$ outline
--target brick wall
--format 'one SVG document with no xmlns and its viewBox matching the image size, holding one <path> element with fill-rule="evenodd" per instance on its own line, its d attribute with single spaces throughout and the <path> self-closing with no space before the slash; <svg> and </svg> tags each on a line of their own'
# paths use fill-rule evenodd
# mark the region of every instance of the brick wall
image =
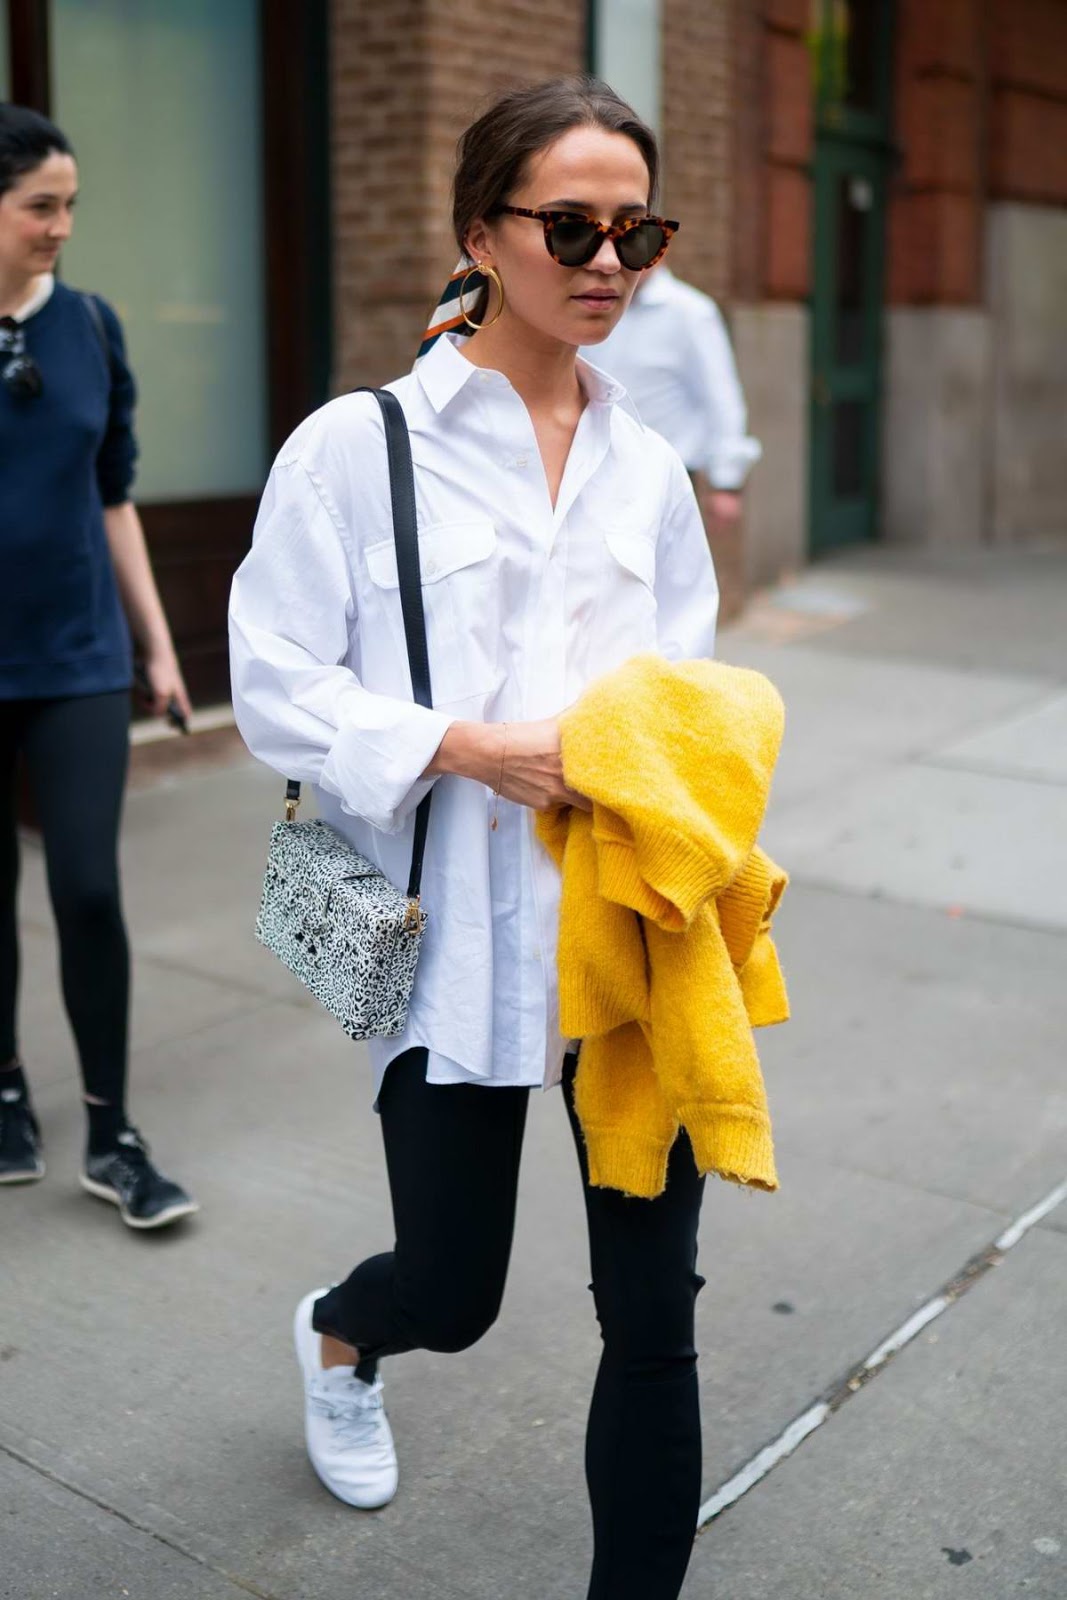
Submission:
<svg viewBox="0 0 1067 1600">
<path fill-rule="evenodd" d="M 810 171 L 813 154 L 813 86 L 806 32 L 811 20 L 808 0 L 734 0 L 735 174 L 737 199 L 733 281 L 734 292 L 742 301 L 797 301 L 805 298 L 811 287 L 812 189 Z"/>
<path fill-rule="evenodd" d="M 981 241 L 986 182 L 986 57 L 985 0 L 947 0 L 934 7 L 926 0 L 898 0 L 895 72 L 895 136 L 903 158 L 893 181 L 888 222 L 888 299 L 891 304 L 974 304 L 981 300 L 983 288 Z"/>
<path fill-rule="evenodd" d="M 664 169 L 663 206 L 665 214 L 681 219 L 683 224 L 671 248 L 671 266 L 678 274 L 718 299 L 729 297 L 732 283 L 736 219 L 734 129 L 736 98 L 734 63 L 736 52 L 736 0 L 663 0 L 663 121 L 662 138 Z"/>
<path fill-rule="evenodd" d="M 1067 205 L 1067 4 L 1062 0 L 994 0 L 990 48 L 991 107 L 990 192 L 994 198 L 1060 206 Z"/>
<path fill-rule="evenodd" d="M 584 64 L 585 8 L 574 0 L 388 0 L 332 0 L 333 175 L 335 302 L 335 390 L 360 382 L 386 381 L 409 367 L 426 319 L 457 256 L 450 228 L 450 191 L 455 143 L 460 133 L 498 91 L 513 84 L 581 70 Z"/>
</svg>

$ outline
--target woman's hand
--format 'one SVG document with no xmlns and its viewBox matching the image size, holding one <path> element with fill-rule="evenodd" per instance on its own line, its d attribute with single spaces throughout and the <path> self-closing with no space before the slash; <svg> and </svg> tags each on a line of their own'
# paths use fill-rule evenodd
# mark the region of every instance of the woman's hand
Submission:
<svg viewBox="0 0 1067 1600">
<path fill-rule="evenodd" d="M 534 722 L 480 724 L 460 722 L 451 725 L 434 759 L 426 771 L 427 777 L 450 772 L 484 784 L 507 799 L 535 810 L 546 810 L 558 805 L 568 805 L 591 812 L 591 803 L 583 796 L 568 788 L 563 778 L 559 718 L 549 718 Z"/>
<path fill-rule="evenodd" d="M 148 655 L 145 662 L 145 671 L 151 693 L 146 697 L 150 713 L 155 716 L 163 716 L 173 698 L 185 720 L 191 716 L 192 707 L 174 650 L 161 650 Z"/>
</svg>

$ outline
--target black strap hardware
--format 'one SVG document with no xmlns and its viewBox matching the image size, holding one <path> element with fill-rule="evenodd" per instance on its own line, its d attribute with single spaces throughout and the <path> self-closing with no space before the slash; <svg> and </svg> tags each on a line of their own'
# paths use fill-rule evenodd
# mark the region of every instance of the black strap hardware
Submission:
<svg viewBox="0 0 1067 1600">
<path fill-rule="evenodd" d="M 402 406 L 392 393 L 364 386 L 352 392 L 373 394 L 381 410 L 386 438 L 399 589 L 414 703 L 432 709 L 432 691 L 420 572 L 414 479 L 409 437 Z M 428 791 L 416 810 L 412 858 L 407 894 L 409 899 L 418 901 L 433 790 Z M 284 801 L 286 821 L 293 821 L 300 798 L 300 782 L 289 778 Z"/>
</svg>

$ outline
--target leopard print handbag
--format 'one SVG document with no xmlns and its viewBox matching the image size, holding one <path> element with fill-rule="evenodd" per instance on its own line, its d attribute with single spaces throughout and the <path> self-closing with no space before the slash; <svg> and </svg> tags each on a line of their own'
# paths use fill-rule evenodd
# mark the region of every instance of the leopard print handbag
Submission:
<svg viewBox="0 0 1067 1600">
<path fill-rule="evenodd" d="M 285 821 L 273 825 L 255 936 L 309 989 L 352 1039 L 397 1036 L 405 1027 L 426 917 L 420 902 L 420 884 L 432 793 L 425 795 L 416 812 L 412 861 L 407 893 L 402 893 L 334 828 L 321 819 L 295 822 L 301 784 L 290 778 L 286 788 Z M 388 392 L 369 389 L 382 411 L 388 454 L 401 603 L 414 700 L 431 707 L 432 694 L 421 590 L 413 473 L 407 428 L 399 402 Z"/>
</svg>

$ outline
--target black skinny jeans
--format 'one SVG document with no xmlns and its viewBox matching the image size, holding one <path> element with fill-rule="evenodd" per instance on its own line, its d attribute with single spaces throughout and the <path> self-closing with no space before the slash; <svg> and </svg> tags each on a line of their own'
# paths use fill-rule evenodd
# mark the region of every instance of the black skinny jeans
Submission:
<svg viewBox="0 0 1067 1600">
<path fill-rule="evenodd" d="M 568 1061 L 563 1089 L 583 1175 L 595 1302 L 604 1345 L 588 1423 L 586 1465 L 594 1528 L 594 1562 L 587 1600 L 676 1600 L 688 1565 L 700 1502 L 701 1444 L 694 1324 L 695 1297 L 704 1282 L 696 1272 L 697 1232 L 703 1185 L 684 1134 L 673 1149 L 665 1194 L 650 1202 L 589 1185 L 583 1140 L 573 1108 L 574 1062 Z M 315 1304 L 314 1327 L 356 1346 L 364 1358 L 358 1374 L 370 1378 L 377 1358 L 417 1348 L 454 1352 L 474 1344 L 494 1322 L 501 1304 L 511 1246 L 528 1089 L 426 1084 L 426 1052 L 412 1049 L 387 1069 L 379 1103 L 396 1232 L 395 1250 L 369 1259 Z"/>
<path fill-rule="evenodd" d="M 0 702 L 0 1067 L 17 1056 L 16 1015 L 19 962 L 16 914 L 19 857 L 14 782 L 20 753 L 25 759 L 43 837 L 50 894 L 58 932 L 63 996 L 75 1039 L 86 1094 L 121 1108 L 125 1089 L 129 979 L 128 943 L 121 909 L 117 845 L 128 758 L 129 693 L 124 691 L 80 697 Z"/>
</svg>

